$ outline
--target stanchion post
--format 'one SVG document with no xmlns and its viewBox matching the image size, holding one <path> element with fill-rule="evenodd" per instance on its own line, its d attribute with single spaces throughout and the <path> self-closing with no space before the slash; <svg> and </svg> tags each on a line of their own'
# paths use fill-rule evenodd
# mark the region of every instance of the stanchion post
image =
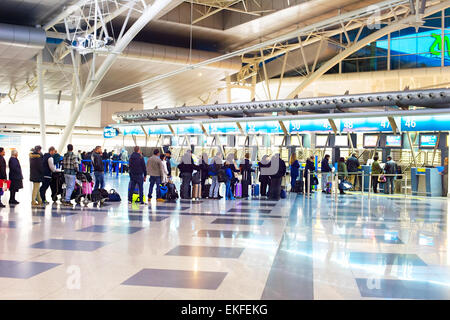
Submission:
<svg viewBox="0 0 450 320">
<path fill-rule="evenodd" d="M 370 199 L 371 189 L 372 187 L 373 189 L 373 184 L 372 173 L 370 173 L 369 178 L 369 185 L 368 192 L 368 196 Z"/>
<path fill-rule="evenodd" d="M 307 176 L 307 194 L 309 197 L 310 193 L 310 178 L 311 172 L 309 172 Z"/>
</svg>

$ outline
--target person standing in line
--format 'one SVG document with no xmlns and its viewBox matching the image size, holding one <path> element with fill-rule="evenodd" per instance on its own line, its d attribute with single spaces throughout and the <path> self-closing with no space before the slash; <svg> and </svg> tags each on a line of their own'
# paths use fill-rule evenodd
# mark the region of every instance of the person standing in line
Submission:
<svg viewBox="0 0 450 320">
<path fill-rule="evenodd" d="M 160 191 L 159 187 L 161 183 L 161 177 L 163 176 L 162 167 L 162 162 L 160 157 L 160 153 L 159 149 L 154 149 L 153 156 L 148 159 L 147 164 L 147 172 L 149 176 L 150 187 L 149 188 L 148 195 L 149 203 L 152 198 L 153 190 L 156 184 L 156 193 L 157 201 L 164 201 L 161 197 Z"/>
<path fill-rule="evenodd" d="M 227 158 L 227 159 L 223 168 L 225 169 L 226 175 L 226 192 L 225 199 L 228 200 L 235 200 L 236 198 L 234 197 L 231 185 L 232 181 L 234 177 L 234 174 L 232 169 L 232 165 L 233 165 L 229 155 Z"/>
<path fill-rule="evenodd" d="M 286 164 L 281 158 L 279 153 L 276 153 L 271 159 L 270 163 L 271 163 L 270 169 L 272 173 L 271 176 L 271 180 L 269 190 L 269 199 L 274 200 L 280 200 L 281 196 L 281 189 L 282 179 L 286 173 Z"/>
<path fill-rule="evenodd" d="M 94 186 L 94 190 L 100 189 L 104 189 L 105 185 L 104 180 L 104 167 L 102 159 L 102 153 L 101 146 L 96 146 L 91 156 L 91 159 L 94 171 L 95 182 Z"/>
<path fill-rule="evenodd" d="M 252 164 L 250 160 L 250 154 L 247 152 L 244 159 L 240 165 L 240 169 L 242 176 L 242 198 L 248 198 L 249 196 L 248 192 L 249 188 L 252 184 L 252 173 L 256 171 L 252 168 Z"/>
<path fill-rule="evenodd" d="M 332 171 L 332 169 L 329 164 L 330 157 L 327 153 L 321 162 L 321 171 L 322 181 L 321 179 L 322 185 L 322 192 L 325 193 L 326 193 L 327 185 L 328 182 Z"/>
<path fill-rule="evenodd" d="M 342 182 L 347 179 L 348 179 L 348 173 L 347 168 L 344 157 L 340 157 L 339 161 L 338 162 L 338 179 Z M 344 190 L 341 188 L 339 188 L 340 192 L 340 194 L 345 194 Z"/>
<path fill-rule="evenodd" d="M 128 188 L 128 200 L 131 205 L 132 201 L 132 198 L 134 191 L 135 186 L 138 185 L 139 193 L 139 204 L 145 204 L 143 197 L 143 184 L 145 180 L 147 175 L 147 171 L 145 161 L 139 146 L 135 146 L 132 154 L 129 159 L 129 172 L 130 180 Z"/>
<path fill-rule="evenodd" d="M 33 184 L 32 194 L 32 198 L 31 202 L 32 206 L 39 206 L 43 204 L 43 200 L 41 198 L 39 190 L 41 182 L 43 182 L 44 177 L 43 156 L 41 152 L 41 146 L 36 146 L 32 151 L 29 156 L 30 162 L 30 180 Z"/>
<path fill-rule="evenodd" d="M 375 155 L 373 159 L 374 160 L 371 167 L 371 171 L 372 177 L 371 179 L 373 191 L 374 193 L 378 193 L 378 181 L 379 177 L 383 172 L 383 171 L 378 161 L 379 159 L 378 155 Z"/>
<path fill-rule="evenodd" d="M 48 153 L 44 154 L 43 159 L 43 180 L 42 185 L 39 191 L 40 193 L 41 198 L 44 204 L 48 204 L 49 203 L 46 199 L 46 192 L 50 185 L 52 180 L 52 173 L 55 172 L 61 172 L 61 170 L 57 169 L 54 163 L 54 157 L 53 157 L 56 153 L 56 149 L 52 146 L 51 148 L 50 146 Z M 52 192 L 53 194 L 53 189 Z"/>
<path fill-rule="evenodd" d="M 208 156 L 205 152 L 204 154 L 203 152 L 201 160 L 199 167 L 200 168 L 201 180 L 201 185 L 202 195 L 204 195 L 205 189 L 206 181 L 208 178 Z"/>
<path fill-rule="evenodd" d="M 10 196 L 9 205 L 15 205 L 20 203 L 15 199 L 15 195 L 19 190 L 23 188 L 23 176 L 21 167 L 18 158 L 18 154 L 17 150 L 11 150 L 11 156 L 8 163 L 9 169 L 9 180 L 11 181 L 10 190 Z"/>
<path fill-rule="evenodd" d="M 259 179 L 261 190 L 260 190 L 262 198 L 263 197 L 267 197 L 268 193 L 268 190 L 267 190 L 270 185 L 271 179 L 269 172 L 270 162 L 269 157 L 268 155 L 264 155 L 260 162 L 258 162 L 258 166 L 260 171 Z"/>
<path fill-rule="evenodd" d="M 386 181 L 384 191 L 385 194 L 394 194 L 394 181 L 396 177 L 397 171 L 397 165 L 393 160 L 391 156 L 387 156 L 387 161 L 384 168 L 384 172 L 386 175 Z"/>
<path fill-rule="evenodd" d="M 65 198 L 62 204 L 68 206 L 72 206 L 71 201 L 71 196 L 75 188 L 75 184 L 76 174 L 79 170 L 79 165 L 78 158 L 73 152 L 73 145 L 68 143 L 67 148 L 67 152 L 63 158 L 63 170 L 65 179 L 66 187 Z"/>
<path fill-rule="evenodd" d="M 441 196 L 447 197 L 448 195 L 448 157 L 445 157 L 444 160 L 444 168 L 442 172 L 441 173 L 443 181 L 442 180 L 443 195 Z"/>
<path fill-rule="evenodd" d="M 211 177 L 212 178 L 212 182 L 209 193 L 209 198 L 212 199 L 218 199 L 222 198 L 219 195 L 220 183 L 218 180 L 218 172 L 219 170 L 222 166 L 222 157 L 220 153 L 219 153 L 214 156 L 214 157 L 211 162 L 210 166 L 208 168 L 208 173 Z"/>
<path fill-rule="evenodd" d="M 162 177 L 161 178 L 161 183 L 164 184 L 168 183 L 168 177 L 167 162 L 165 154 L 160 154 L 161 164 Z"/>
<path fill-rule="evenodd" d="M 237 177 L 236 179 L 236 173 L 241 172 L 239 171 L 241 170 L 237 169 L 234 158 L 236 156 L 233 154 L 229 154 L 227 157 L 227 159 L 229 159 L 230 168 L 232 172 L 231 186 L 230 184 L 230 186 L 232 191 L 233 197 L 236 189 L 236 185 L 239 181 Z"/>
<path fill-rule="evenodd" d="M 180 171 L 180 175 L 182 182 L 180 189 L 181 195 L 181 199 L 191 199 L 191 187 L 192 175 L 194 170 L 200 170 L 200 167 L 194 164 L 191 151 L 189 149 L 183 156 L 181 161 L 178 167 Z"/>
<path fill-rule="evenodd" d="M 315 170 L 314 160 L 314 156 L 311 156 L 307 159 L 304 172 L 305 184 L 305 191 L 306 193 L 309 187 L 309 192 L 312 193 L 313 179 L 313 174 Z"/>
<path fill-rule="evenodd" d="M 121 154 L 120 156 L 120 160 L 124 162 L 128 162 L 129 160 L 128 151 L 125 149 L 123 149 Z M 123 172 L 128 172 L 128 166 L 125 164 L 121 164 L 123 167 Z"/>
<path fill-rule="evenodd" d="M 358 181 L 357 177 L 358 169 L 360 165 L 355 153 L 354 153 L 347 159 L 346 164 L 348 172 L 348 180 L 353 186 L 353 190 L 356 190 L 356 185 Z"/>
<path fill-rule="evenodd" d="M 7 180 L 6 167 L 6 162 L 4 158 L 5 154 L 5 151 L 3 147 L 0 147 L 0 180 Z M 6 207 L 5 206 L 1 201 L 1 197 L 4 192 L 4 190 L 1 190 L 0 193 L 0 208 Z M 3 186 L 0 186 L 0 190 L 1 188 Z"/>
<path fill-rule="evenodd" d="M 172 179 L 172 175 L 171 172 L 172 174 L 171 159 L 171 152 L 168 150 L 165 154 L 166 158 L 166 162 L 168 174 L 168 178 L 171 182 Z"/>
<path fill-rule="evenodd" d="M 294 151 L 291 155 L 289 163 L 290 167 L 291 183 L 291 191 L 292 193 L 295 188 L 295 185 L 299 175 L 300 164 L 298 160 L 295 152 Z"/>
</svg>

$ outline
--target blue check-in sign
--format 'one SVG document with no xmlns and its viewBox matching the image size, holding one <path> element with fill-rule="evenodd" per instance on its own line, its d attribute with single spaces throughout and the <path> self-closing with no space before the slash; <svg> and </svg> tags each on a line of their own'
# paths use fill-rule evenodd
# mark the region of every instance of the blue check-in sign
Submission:
<svg viewBox="0 0 450 320">
<path fill-rule="evenodd" d="M 117 136 L 118 136 L 119 132 L 116 128 L 110 127 L 104 127 L 104 138 L 113 138 Z"/>
</svg>

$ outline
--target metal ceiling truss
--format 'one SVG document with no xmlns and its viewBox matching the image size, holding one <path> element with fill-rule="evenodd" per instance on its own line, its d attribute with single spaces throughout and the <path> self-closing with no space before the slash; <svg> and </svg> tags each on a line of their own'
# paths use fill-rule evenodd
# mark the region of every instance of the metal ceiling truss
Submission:
<svg viewBox="0 0 450 320">
<path fill-rule="evenodd" d="M 269 46 L 260 49 L 251 56 L 247 54 L 242 56 L 243 66 L 237 75 L 237 82 L 243 82 L 257 72 L 259 65 L 266 61 L 286 54 L 291 51 L 300 49 L 301 54 L 306 74 L 314 71 L 317 64 L 317 59 L 320 53 L 324 41 L 330 42 L 343 49 L 347 48 L 358 41 L 364 28 L 368 26 L 378 27 L 377 25 L 389 24 L 397 22 L 415 13 L 408 2 L 399 2 L 380 10 L 372 18 L 365 15 L 356 15 L 345 21 L 342 20 L 335 24 L 329 27 L 325 26 L 321 29 L 315 29 L 304 35 L 288 41 L 275 43 Z M 320 41 L 314 62 L 311 68 L 308 66 L 304 52 L 304 47 L 310 45 Z M 419 18 L 412 19 L 411 25 L 417 26 L 422 24 L 421 18 L 424 16 L 424 9 Z M 335 41 L 332 37 L 340 34 L 344 34 L 346 43 Z M 353 41 L 351 41 L 348 32 L 356 29 L 358 31 Z M 429 1 L 428 4 L 430 6 L 440 1 Z M 260 54 L 261 49 L 264 54 Z"/>
<path fill-rule="evenodd" d="M 81 82 L 78 76 L 79 68 L 77 61 L 79 54 L 75 54 L 76 48 L 71 44 L 71 55 L 74 68 L 74 79 L 77 85 L 77 96 L 73 95 L 72 111 L 68 121 L 59 145 L 59 149 L 62 150 L 67 142 L 76 123 L 82 111 L 88 104 L 89 99 L 117 58 L 139 32 L 153 19 L 174 0 L 155 0 L 151 6 L 146 4 L 146 1 L 130 0 L 93 0 L 85 1 L 74 9 L 72 8 L 69 13 L 65 12 L 59 15 L 59 21 L 52 21 L 53 25 L 64 22 L 68 39 L 74 35 L 69 33 L 71 27 L 69 24 L 70 16 L 75 17 L 74 21 L 80 21 L 86 18 L 85 11 L 85 7 L 89 6 L 89 10 L 95 10 L 94 14 L 89 17 L 94 17 L 94 21 L 88 19 L 83 29 L 79 23 L 73 26 L 80 34 L 93 32 L 94 50 L 92 50 L 92 59 L 91 68 L 86 82 L 84 87 L 81 86 Z M 100 41 L 108 37 L 106 25 L 107 21 L 111 22 L 114 16 L 117 16 L 117 12 L 120 8 L 120 5 L 125 6 L 129 11 L 134 10 L 139 13 L 139 17 L 129 27 L 125 33 L 125 27 L 128 22 L 128 18 L 125 19 L 121 32 L 111 45 L 106 52 L 106 57 L 96 71 L 95 59 L 97 54 L 104 53 L 104 50 L 96 50 L 96 41 Z M 115 5 L 116 10 L 100 5 L 109 3 Z M 97 38 L 97 30 L 101 28 L 100 33 Z M 139 6 L 144 9 L 140 10 L 135 10 Z M 123 8 L 123 12 L 127 11 Z"/>
<path fill-rule="evenodd" d="M 157 76 L 99 95 L 90 99 L 91 102 L 111 96 L 167 78 L 188 71 L 203 67 L 213 63 L 226 60 L 230 58 L 254 52 L 258 52 L 262 49 L 279 44 L 285 45 L 286 42 L 299 37 L 304 37 L 313 42 L 321 39 L 308 39 L 308 35 L 313 34 L 321 35 L 323 37 L 328 37 L 340 33 L 342 28 L 342 24 L 348 25 L 347 30 L 349 30 L 352 21 L 360 20 L 359 27 L 363 24 L 366 25 L 368 20 L 374 22 L 378 21 L 373 19 L 374 14 L 378 18 L 380 12 L 382 13 L 389 12 L 395 21 L 398 15 L 397 11 L 401 9 L 405 12 L 410 10 L 409 4 L 409 0 L 388 0 L 371 7 L 359 9 L 351 12 L 344 13 L 316 23 L 300 27 L 296 30 L 275 38 L 241 49 L 195 64 L 190 65 L 162 75 Z M 437 1 L 426 3 L 430 5 L 440 3 L 431 8 L 441 8 L 450 6 L 450 0 L 444 1 Z M 243 72 L 247 76 L 254 72 L 250 66 L 248 70 Z M 282 54 L 281 52 L 274 50 L 272 57 Z M 333 29 L 338 33 L 326 32 Z M 308 44 L 308 41 L 304 40 L 303 45 Z M 265 54 L 264 59 L 270 59 Z"/>
<path fill-rule="evenodd" d="M 192 0 L 187 2 L 198 5 L 194 7 L 194 10 L 201 15 L 191 23 L 195 24 L 224 10 L 231 11 L 260 17 L 262 13 L 276 11 L 274 10 L 266 10 L 248 11 L 248 0 Z M 261 4 L 256 0 L 251 1 L 261 8 Z"/>
<path fill-rule="evenodd" d="M 256 120 L 258 114 L 265 114 L 275 112 L 297 114 L 300 112 L 324 112 L 328 113 L 333 112 L 339 108 L 342 109 L 388 106 L 392 107 L 409 106 L 436 108 L 445 108 L 450 106 L 450 89 L 443 88 L 441 89 L 417 90 L 349 95 L 294 99 L 265 101 L 242 103 L 233 103 L 159 109 L 118 112 L 113 115 L 113 120 L 120 123 L 148 121 L 153 123 L 158 122 L 158 119 L 171 120 L 178 120 L 187 117 L 204 117 L 217 118 L 218 116 L 237 117 L 254 117 Z M 278 116 L 272 119 L 273 120 L 278 120 Z M 336 114 L 337 113 L 333 113 L 333 118 Z M 348 115 L 352 113 L 344 113 Z"/>
</svg>

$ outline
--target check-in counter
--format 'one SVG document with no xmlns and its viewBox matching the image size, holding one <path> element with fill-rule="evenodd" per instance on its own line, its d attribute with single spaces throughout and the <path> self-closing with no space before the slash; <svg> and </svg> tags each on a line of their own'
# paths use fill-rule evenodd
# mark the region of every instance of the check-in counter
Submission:
<svg viewBox="0 0 450 320">
<path fill-rule="evenodd" d="M 442 196 L 442 179 L 440 174 L 438 168 L 420 168 L 412 167 L 411 170 L 411 185 L 412 195 L 424 195 L 432 197 L 438 196 Z"/>
</svg>

